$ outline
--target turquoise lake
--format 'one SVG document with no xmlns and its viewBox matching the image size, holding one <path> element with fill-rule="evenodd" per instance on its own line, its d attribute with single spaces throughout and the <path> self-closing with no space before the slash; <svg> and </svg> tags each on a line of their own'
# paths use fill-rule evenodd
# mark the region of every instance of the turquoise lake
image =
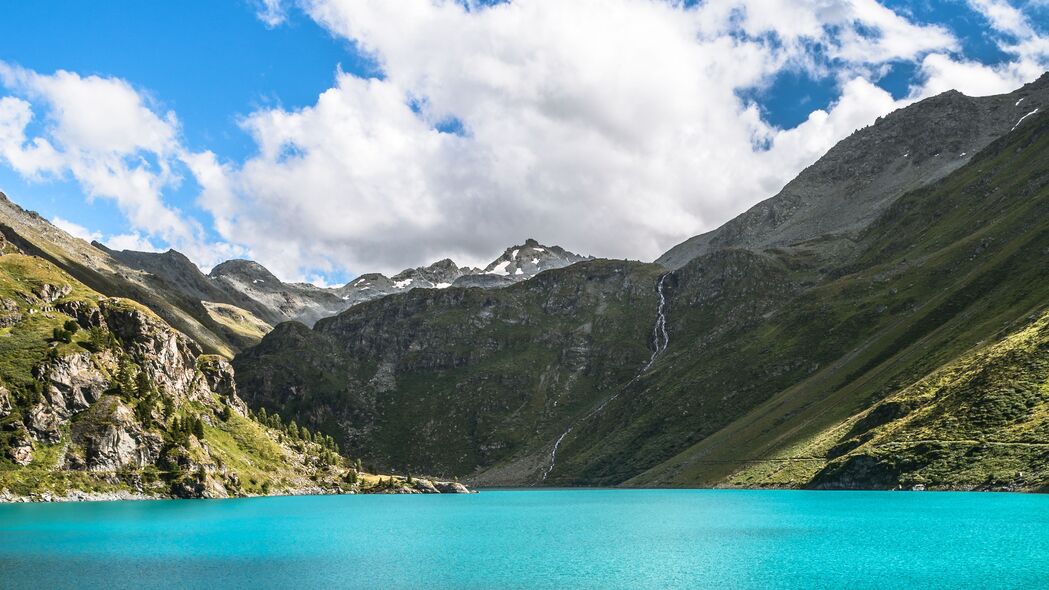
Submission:
<svg viewBox="0 0 1049 590">
<path fill-rule="evenodd" d="M 218 500 L 0 505 L 0 588 L 843 588 L 1049 588 L 1049 496 L 1024 494 L 682 490 L 517 490 L 484 492 L 475 495 L 294 497 Z"/>
</svg>

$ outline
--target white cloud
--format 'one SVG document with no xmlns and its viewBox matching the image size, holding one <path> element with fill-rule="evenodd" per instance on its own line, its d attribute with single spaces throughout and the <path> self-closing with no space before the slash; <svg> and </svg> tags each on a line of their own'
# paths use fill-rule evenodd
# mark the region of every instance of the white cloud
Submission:
<svg viewBox="0 0 1049 590">
<path fill-rule="evenodd" d="M 82 225 L 73 222 L 57 216 L 50 220 L 53 225 L 75 237 L 88 241 L 100 241 L 104 238 L 100 232 L 92 231 Z"/>
<path fill-rule="evenodd" d="M 841 138 L 905 103 L 955 87 L 971 95 L 1008 91 L 1039 75 L 1049 61 L 1046 43 L 1023 14 L 1002 0 L 971 0 L 1013 60 L 990 66 L 964 59 L 957 40 L 944 27 L 919 24 L 873 0 L 708 0 L 693 7 L 675 0 L 517 0 L 484 7 L 474 0 L 298 0 L 297 5 L 334 35 L 351 41 L 380 65 L 382 79 L 364 79 L 339 71 L 334 85 L 306 109 L 261 108 L 241 121 L 259 153 L 239 163 L 183 146 L 177 118 L 123 80 L 61 72 L 48 76 L 0 63 L 0 80 L 18 95 L 0 98 L 0 158 L 29 178 L 71 175 L 93 196 L 113 199 L 130 221 L 131 231 L 107 241 L 131 248 L 177 247 L 205 267 L 225 257 L 252 256 L 285 278 L 321 277 L 333 272 L 395 271 L 448 256 L 463 264 L 483 264 L 509 244 L 531 237 L 595 255 L 650 259 L 682 239 L 714 227 L 774 192 Z M 777 129 L 746 96 L 765 89 L 785 70 L 836 80 L 838 98 L 793 129 Z M 163 199 L 177 185 L 183 165 L 203 189 L 197 204 L 209 213 L 221 242 L 205 239 L 202 227 Z M 902 102 L 873 84 L 890 63 L 918 63 L 921 78 Z M 256 0 L 257 15 L 270 28 L 286 21 L 289 2 Z M 436 129 L 453 120 L 462 124 L 461 136 Z"/>
<path fill-rule="evenodd" d="M 520 0 L 488 7 L 430 0 L 310 0 L 304 10 L 334 34 L 352 40 L 382 66 L 383 80 L 364 80 L 345 73 L 310 108 L 259 110 L 243 122 L 259 146 L 259 155 L 240 165 L 220 165 L 213 156 L 202 156 L 191 166 L 206 191 L 200 203 L 215 215 L 218 232 L 228 241 L 247 244 L 255 256 L 278 272 L 299 276 L 308 268 L 393 271 L 446 256 L 468 264 L 484 263 L 508 244 L 531 236 L 597 255 L 650 259 L 680 240 L 715 226 L 774 191 L 845 135 L 897 106 L 887 94 L 859 77 L 882 63 L 956 49 L 957 42 L 941 27 L 915 25 L 871 0 L 796 3 L 785 0 L 712 0 L 698 7 L 648 0 Z M 740 99 L 740 92 L 764 86 L 787 67 L 825 75 L 829 58 L 838 64 L 843 94 L 828 113 L 816 112 L 800 128 L 783 132 L 764 121 L 757 106 Z M 464 136 L 437 132 L 434 125 L 455 118 L 463 123 Z"/>
<path fill-rule="evenodd" d="M 113 250 L 130 250 L 144 252 L 161 252 L 163 249 L 157 246 L 146 236 L 138 232 L 129 232 L 131 233 L 120 234 L 112 236 L 101 241 L 109 248 Z"/>
<path fill-rule="evenodd" d="M 266 26 L 271 28 L 276 27 L 284 23 L 287 18 L 286 8 L 281 0 L 255 0 L 256 9 L 256 15 Z"/>
<path fill-rule="evenodd" d="M 1040 35 L 1031 24 L 1025 14 L 1005 0 L 968 0 L 968 5 L 990 25 L 990 33 L 998 38 L 998 46 L 1004 52 L 1012 55 L 1014 59 L 991 65 L 984 64 L 954 54 L 935 52 L 926 55 L 921 61 L 919 82 L 912 90 L 912 98 L 927 97 L 951 89 L 973 96 L 983 96 L 1009 92 L 1041 75 L 1049 66 L 1049 37 Z"/>
<path fill-rule="evenodd" d="M 25 176 L 34 178 L 45 172 L 56 172 L 63 167 L 62 158 L 45 138 L 37 137 L 31 142 L 27 141 L 25 130 L 33 116 L 30 102 L 14 97 L 8 96 L 0 98 L 0 156 L 14 169 Z"/>
<path fill-rule="evenodd" d="M 69 176 L 76 180 L 89 198 L 103 198 L 114 200 L 134 231 L 125 236 L 111 237 L 120 243 L 157 248 L 143 236 L 150 236 L 184 251 L 196 260 L 211 264 L 216 253 L 227 248 L 225 244 L 207 244 L 200 224 L 165 202 L 164 192 L 178 186 L 182 179 L 173 169 L 189 156 L 179 141 L 179 123 L 173 112 L 158 113 L 151 100 L 122 79 L 80 75 L 62 70 L 50 75 L 45 75 L 0 61 L 0 84 L 20 95 L 0 97 L 0 158 L 23 176 L 38 181 Z M 43 123 L 32 138 L 28 132 L 36 114 L 43 114 Z"/>
</svg>

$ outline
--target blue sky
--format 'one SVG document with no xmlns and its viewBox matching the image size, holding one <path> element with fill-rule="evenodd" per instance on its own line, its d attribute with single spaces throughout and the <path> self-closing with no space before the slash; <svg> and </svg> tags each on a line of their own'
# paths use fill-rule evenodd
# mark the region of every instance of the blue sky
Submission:
<svg viewBox="0 0 1049 590">
<path fill-rule="evenodd" d="M 350 42 L 336 38 L 300 12 L 293 12 L 283 26 L 270 28 L 257 18 L 255 5 L 245 1 L 188 0 L 170 3 L 112 0 L 97 3 L 67 0 L 9 3 L 2 7 L 0 59 L 43 73 L 64 69 L 80 73 L 123 78 L 150 95 L 160 109 L 176 111 L 187 145 L 211 149 L 233 159 L 245 159 L 256 147 L 238 125 L 238 119 L 259 108 L 278 106 L 295 109 L 313 103 L 319 93 L 332 85 L 337 67 L 363 76 L 379 74 L 373 63 L 357 55 Z M 29 182 L 8 167 L 0 166 L 0 187 L 22 206 L 36 210 L 49 218 L 57 215 L 110 236 L 130 229 L 114 203 L 100 198 L 86 204 L 77 182 Z M 185 174 L 185 184 L 170 193 L 170 199 L 190 214 L 206 220 L 207 216 L 193 204 L 199 189 L 191 174 Z"/>
<path fill-rule="evenodd" d="M 369 270 L 393 271 L 449 255 L 463 263 L 481 263 L 528 236 L 596 255 L 650 258 L 688 236 L 711 228 L 773 192 L 840 138 L 891 109 L 951 87 L 976 95 L 1005 91 L 1037 76 L 1049 64 L 1049 2 L 845 0 L 836 5 L 736 0 L 679 3 L 650 0 L 562 3 L 539 0 L 469 4 L 423 0 L 388 3 L 371 0 L 138 2 L 121 0 L 98 2 L 44 1 L 5 4 L 0 10 L 0 60 L 10 72 L 0 82 L 0 100 L 9 96 L 8 117 L 24 109 L 32 117 L 6 147 L 21 154 L 37 137 L 64 154 L 58 163 L 28 165 L 0 155 L 0 188 L 20 205 L 80 226 L 103 241 L 179 247 L 205 268 L 229 255 L 253 256 L 286 278 L 338 283 Z M 48 83 L 59 70 L 130 87 L 148 115 L 170 127 L 173 139 L 96 153 L 75 146 L 56 113 L 63 108 Z M 153 202 L 136 203 L 134 189 L 112 188 L 139 171 L 157 185 Z M 93 90 L 84 85 L 63 95 L 89 107 L 77 116 L 92 118 Z M 149 222 L 170 213 L 189 224 Z"/>
</svg>

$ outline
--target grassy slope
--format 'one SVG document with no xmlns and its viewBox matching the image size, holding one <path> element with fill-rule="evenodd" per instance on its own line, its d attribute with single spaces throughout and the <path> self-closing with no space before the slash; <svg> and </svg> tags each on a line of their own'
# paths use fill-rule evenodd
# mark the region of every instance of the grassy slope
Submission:
<svg viewBox="0 0 1049 590">
<path fill-rule="evenodd" d="M 178 290 L 169 287 L 159 277 L 131 269 L 121 264 L 109 255 L 84 241 L 73 237 L 53 226 L 35 213 L 22 210 L 0 193 L 0 231 L 25 253 L 46 259 L 94 290 L 108 296 L 125 298 L 139 302 L 149 308 L 171 325 L 195 340 L 204 350 L 232 358 L 236 351 L 257 341 L 254 337 L 245 338 L 242 334 L 213 319 L 200 301 L 179 294 Z"/>
<path fill-rule="evenodd" d="M 225 328 L 227 334 L 234 334 L 238 337 L 238 341 L 251 345 L 258 343 L 272 328 L 269 324 L 260 319 L 251 312 L 242 308 L 230 304 L 201 301 L 207 311 L 210 318 Z"/>
<path fill-rule="evenodd" d="M 696 485 L 729 482 L 744 485 L 807 485 L 818 473 L 821 486 L 863 485 L 857 462 L 850 470 L 833 470 L 850 457 L 838 457 L 827 472 L 828 453 L 855 435 L 853 427 L 880 400 L 917 387 L 914 383 L 954 363 L 979 363 L 981 346 L 1027 327 L 1049 303 L 1049 187 L 1049 117 L 1042 116 L 988 148 L 968 166 L 933 187 L 902 197 L 861 239 L 856 260 L 831 281 L 800 295 L 773 321 L 754 327 L 746 337 L 757 339 L 772 334 L 771 360 L 794 356 L 819 367 L 719 431 L 630 481 L 634 484 Z M 1038 486 L 1030 472 L 1044 466 L 1045 450 L 1037 446 L 1001 447 L 970 457 L 972 469 L 957 470 L 929 467 L 944 451 L 935 446 L 899 448 L 899 460 L 910 456 L 910 463 L 866 474 L 879 485 L 913 482 L 967 487 L 997 481 L 997 485 Z M 938 411 L 950 417 L 925 428 L 923 436 L 930 440 L 965 441 L 955 427 L 970 420 L 972 398 L 990 394 L 975 386 L 937 403 Z M 968 444 L 979 448 L 988 436 L 999 436 L 1030 418 L 1029 431 L 1044 433 L 1044 412 L 1008 419 Z M 1045 400 L 1044 389 L 999 390 L 1003 408 L 1032 401 L 1037 409 Z M 1007 365 L 993 366 L 994 379 L 1039 379 Z M 828 341 L 840 341 L 838 356 L 819 354 Z M 875 451 L 868 447 L 852 449 L 851 455 L 886 453 L 887 441 Z M 1007 475 L 1010 468 L 1028 464 L 1027 476 Z M 808 352 L 796 342 L 798 336 L 812 348 Z"/>
<path fill-rule="evenodd" d="M 33 462 L 23 467 L 15 464 L 7 453 L 28 408 L 40 401 L 42 386 L 34 371 L 50 357 L 94 351 L 89 330 L 80 328 L 67 344 L 53 341 L 53 331 L 74 318 L 58 310 L 73 302 L 95 309 L 104 298 L 109 306 L 129 306 L 150 315 L 148 309 L 132 301 L 113 301 L 92 290 L 52 264 L 37 257 L 14 253 L 0 254 L 0 314 L 7 326 L 0 329 L 0 382 L 8 391 L 13 408 L 8 415 L 0 419 L 0 487 L 18 495 L 48 492 L 60 495 L 71 489 L 87 491 L 114 491 L 133 487 L 147 492 L 166 493 L 167 487 L 179 474 L 162 465 L 116 473 L 67 469 L 62 457 L 83 452 L 70 443 L 70 424 L 97 419 L 103 426 L 110 414 L 95 409 L 122 403 L 134 409 L 146 399 L 112 392 L 62 426 L 61 440 L 53 444 L 33 441 Z M 210 449 L 210 458 L 220 470 L 236 472 L 240 486 L 228 491 L 240 494 L 271 493 L 323 484 L 341 489 L 369 488 L 368 479 L 354 487 L 344 481 L 346 469 L 341 458 L 334 458 L 320 446 L 233 412 L 223 411 L 224 404 L 216 395 L 212 403 L 178 402 L 171 416 L 180 420 L 202 418 L 206 425 L 202 443 Z M 153 424 L 141 426 L 162 438 L 166 447 L 179 444 L 168 430 L 170 418 L 158 418 Z M 51 285 L 68 289 L 67 293 L 51 303 L 39 296 Z M 184 451 L 202 461 L 191 442 Z M 104 374 L 112 376 L 115 367 L 98 365 Z"/>
</svg>

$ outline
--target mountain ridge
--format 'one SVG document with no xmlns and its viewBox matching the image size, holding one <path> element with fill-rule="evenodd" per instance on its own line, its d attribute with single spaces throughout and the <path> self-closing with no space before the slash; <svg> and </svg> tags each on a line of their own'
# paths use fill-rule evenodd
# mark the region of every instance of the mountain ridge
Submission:
<svg viewBox="0 0 1049 590">
<path fill-rule="evenodd" d="M 1049 109 L 1049 75 L 1048 71 L 1035 81 L 1007 94 L 973 98 L 953 90 L 919 101 L 880 118 L 874 124 L 852 133 L 792 180 L 777 194 L 763 201 L 716 229 L 693 237 L 675 246 L 656 259 L 657 263 L 672 269 L 680 268 L 689 260 L 714 249 L 736 247 L 759 249 L 789 245 L 815 236 L 836 235 L 847 236 L 863 229 L 902 194 L 937 181 L 963 165 L 995 139 L 1012 130 L 1027 113 Z"/>
</svg>

